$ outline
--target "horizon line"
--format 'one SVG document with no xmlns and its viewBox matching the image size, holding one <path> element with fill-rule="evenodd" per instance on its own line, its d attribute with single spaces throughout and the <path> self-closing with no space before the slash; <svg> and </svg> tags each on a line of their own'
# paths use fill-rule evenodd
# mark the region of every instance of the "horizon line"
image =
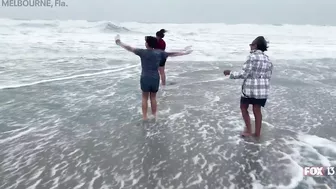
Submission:
<svg viewBox="0 0 336 189">
<path fill-rule="evenodd" d="M 286 25 L 307 26 L 328 26 L 335 27 L 336 25 L 332 24 L 329 25 L 325 24 L 303 24 L 283 23 L 236 23 L 216 22 L 181 22 L 177 23 L 171 22 L 156 22 L 136 21 L 127 21 L 107 20 L 100 20 L 95 19 L 91 20 L 81 19 L 30 19 L 18 18 L 14 18 L 4 17 L 0 16 L 0 19 L 17 20 L 32 21 L 36 20 L 47 21 L 79 21 L 96 22 L 100 22 L 104 21 L 109 22 L 127 23 L 131 23 L 150 24 L 217 24 L 236 25 L 263 25 L 282 26 Z"/>
</svg>

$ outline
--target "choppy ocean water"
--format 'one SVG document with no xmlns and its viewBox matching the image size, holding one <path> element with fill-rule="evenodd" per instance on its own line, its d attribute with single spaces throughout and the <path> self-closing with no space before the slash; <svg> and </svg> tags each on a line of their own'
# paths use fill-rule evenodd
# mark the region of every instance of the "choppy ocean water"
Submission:
<svg viewBox="0 0 336 189">
<path fill-rule="evenodd" d="M 303 26 L 285 25 L 280 26 L 260 25 L 188 24 L 151 24 L 72 21 L 31 21 L 2 19 L 0 23 L 0 46 L 2 50 L 0 60 L 0 188 L 44 189 L 119 188 L 193 188 L 227 188 L 308 189 L 324 183 L 336 189 L 336 177 L 303 177 L 303 166 L 336 166 L 335 112 L 336 94 L 336 27 Z M 244 125 L 240 116 L 239 103 L 241 81 L 228 80 L 221 72 L 225 69 L 239 70 L 248 53 L 248 44 L 258 35 L 265 35 L 270 42 L 269 54 L 275 64 L 271 95 L 263 111 L 264 121 L 261 140 L 239 138 Z M 168 50 L 179 49 L 189 45 L 193 45 L 194 53 L 187 56 L 167 59 L 167 79 L 174 84 L 159 92 L 159 117 L 157 121 L 141 122 L 139 81 L 140 71 L 139 58 L 114 45 L 114 37 L 118 32 L 125 43 L 142 48 L 145 35 L 152 35 L 162 27 L 170 31 L 166 36 Z"/>
</svg>

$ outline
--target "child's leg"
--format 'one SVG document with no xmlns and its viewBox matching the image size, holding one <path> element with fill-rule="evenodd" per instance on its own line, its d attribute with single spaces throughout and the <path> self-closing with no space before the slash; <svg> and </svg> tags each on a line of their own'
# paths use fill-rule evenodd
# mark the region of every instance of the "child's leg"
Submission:
<svg viewBox="0 0 336 189">
<path fill-rule="evenodd" d="M 157 107 L 156 92 L 155 93 L 153 92 L 150 93 L 150 97 L 151 107 L 152 113 L 156 118 Z"/>
<path fill-rule="evenodd" d="M 156 118 L 157 108 L 157 104 L 156 95 L 159 90 L 160 82 L 160 78 L 155 78 L 157 79 L 153 79 L 151 82 L 150 96 L 151 106 L 152 113 Z"/>
<path fill-rule="evenodd" d="M 162 85 L 166 85 L 166 81 L 165 68 L 164 66 L 160 66 L 159 68 L 159 72 L 161 80 Z"/>
<path fill-rule="evenodd" d="M 149 92 L 142 92 L 142 107 L 143 119 L 146 120 L 147 120 L 147 114 L 148 104 Z"/>
</svg>

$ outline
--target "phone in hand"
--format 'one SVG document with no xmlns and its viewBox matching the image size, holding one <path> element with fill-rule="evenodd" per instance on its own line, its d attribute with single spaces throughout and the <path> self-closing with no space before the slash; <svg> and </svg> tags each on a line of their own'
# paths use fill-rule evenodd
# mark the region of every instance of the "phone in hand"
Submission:
<svg viewBox="0 0 336 189">
<path fill-rule="evenodd" d="M 116 44 L 119 44 L 120 42 L 120 35 L 118 35 L 120 34 L 116 35 L 115 40 Z"/>
<path fill-rule="evenodd" d="M 116 42 L 118 40 L 120 40 L 120 35 L 118 33 L 115 38 Z"/>
</svg>

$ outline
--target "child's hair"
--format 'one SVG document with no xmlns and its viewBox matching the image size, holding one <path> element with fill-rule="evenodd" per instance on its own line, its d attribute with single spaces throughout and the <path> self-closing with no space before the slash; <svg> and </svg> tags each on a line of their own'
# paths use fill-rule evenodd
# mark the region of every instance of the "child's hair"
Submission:
<svg viewBox="0 0 336 189">
<path fill-rule="evenodd" d="M 146 36 L 145 39 L 146 42 L 150 48 L 154 48 L 155 50 L 158 46 L 158 41 L 155 37 L 151 36 Z"/>
<path fill-rule="evenodd" d="M 257 49 L 263 51 L 261 52 L 267 51 L 268 47 L 268 43 L 264 37 L 262 36 L 258 36 L 255 40 L 256 46 L 257 44 Z"/>
<path fill-rule="evenodd" d="M 167 31 L 165 29 L 161 29 L 161 30 L 156 32 L 156 36 L 162 38 L 164 38 L 165 34 Z"/>
</svg>

